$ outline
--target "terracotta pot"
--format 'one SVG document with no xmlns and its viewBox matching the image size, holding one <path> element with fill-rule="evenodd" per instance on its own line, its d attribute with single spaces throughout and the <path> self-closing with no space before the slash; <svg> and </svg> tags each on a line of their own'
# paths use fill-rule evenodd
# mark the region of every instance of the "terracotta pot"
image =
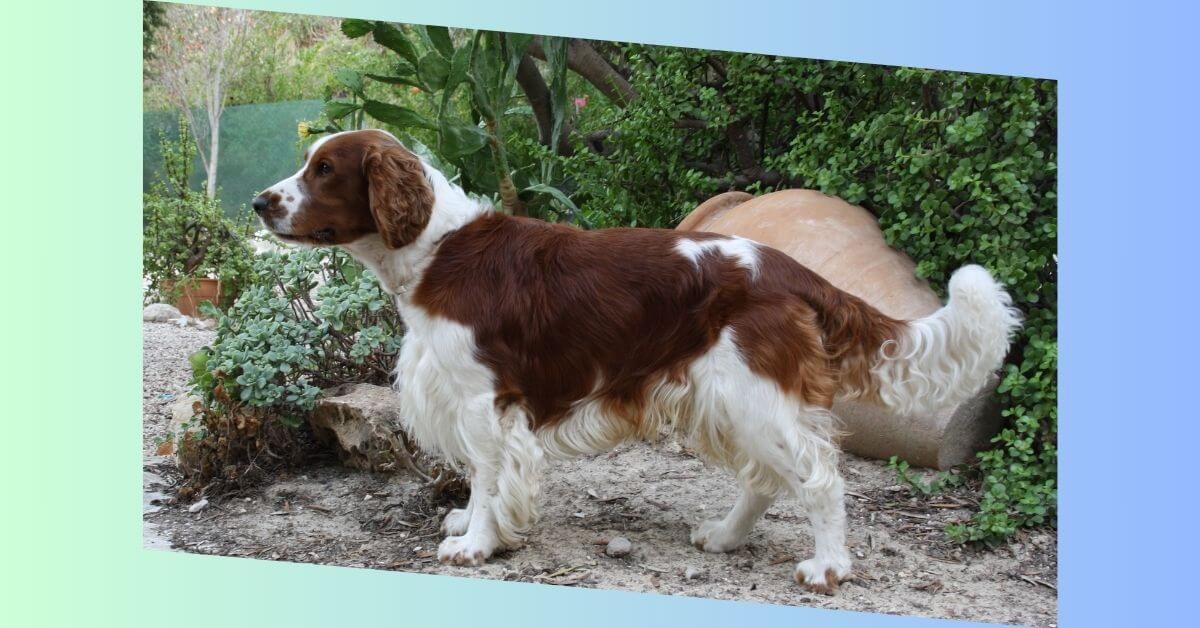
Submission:
<svg viewBox="0 0 1200 628">
<path fill-rule="evenodd" d="M 179 309 L 182 314 L 195 318 L 200 316 L 199 305 L 206 301 L 215 306 L 220 306 L 221 283 L 219 279 L 205 278 L 185 280 L 176 292 L 176 281 L 163 281 L 163 288 L 165 292 L 176 296 L 175 306 Z"/>
</svg>

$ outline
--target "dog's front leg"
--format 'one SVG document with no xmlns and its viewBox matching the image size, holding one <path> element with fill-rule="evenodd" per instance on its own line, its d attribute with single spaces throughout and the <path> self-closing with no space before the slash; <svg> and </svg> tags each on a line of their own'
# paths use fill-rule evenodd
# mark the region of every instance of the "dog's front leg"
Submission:
<svg viewBox="0 0 1200 628">
<path fill-rule="evenodd" d="M 466 508 L 452 510 L 443 522 L 443 528 L 449 536 L 443 540 L 438 549 L 438 558 L 440 562 L 461 565 L 481 565 L 499 548 L 499 538 L 493 504 L 497 490 L 497 473 L 494 465 L 472 465 L 470 471 L 470 498 Z"/>
<path fill-rule="evenodd" d="M 512 408 L 502 413 L 488 413 L 473 434 L 473 441 L 469 449 L 475 456 L 469 463 L 471 495 L 467 507 L 450 511 L 443 523 L 443 528 L 449 535 L 439 547 L 438 559 L 448 563 L 479 565 L 500 548 L 516 548 L 524 542 L 524 535 L 537 519 L 540 470 L 544 454 L 530 427 L 524 410 Z"/>
<path fill-rule="evenodd" d="M 441 530 L 444 535 L 449 536 L 459 536 L 463 535 L 467 532 L 472 510 L 473 512 L 475 502 L 473 489 L 467 504 L 464 508 L 455 508 L 450 510 L 445 517 L 441 525 Z"/>
</svg>

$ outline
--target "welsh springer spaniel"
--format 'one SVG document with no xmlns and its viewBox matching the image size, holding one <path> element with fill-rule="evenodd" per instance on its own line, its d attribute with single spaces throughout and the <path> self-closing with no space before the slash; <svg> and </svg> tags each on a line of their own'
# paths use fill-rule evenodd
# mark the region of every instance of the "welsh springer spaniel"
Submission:
<svg viewBox="0 0 1200 628">
<path fill-rule="evenodd" d="M 302 169 L 259 195 L 252 205 L 266 227 L 285 242 L 341 246 L 374 271 L 396 302 L 408 329 L 396 366 L 396 386 L 410 433 L 420 445 L 470 473 L 470 503 L 447 514 L 437 557 L 447 563 L 479 565 L 499 550 L 518 547 L 538 516 L 538 493 L 544 458 L 596 454 L 630 438 L 653 438 L 664 428 L 672 429 L 707 460 L 733 470 L 742 492 L 726 517 L 703 522 L 691 534 L 691 543 L 707 552 L 726 552 L 742 545 L 754 525 L 780 493 L 793 493 L 807 510 L 816 552 L 795 567 L 794 578 L 809 589 L 830 594 L 851 572 L 832 403 L 841 397 L 872 400 L 900 412 L 927 412 L 957 404 L 975 393 L 1002 362 L 1019 319 L 1004 289 L 980 266 L 967 266 L 954 273 L 949 284 L 950 303 L 927 318 L 908 322 L 889 318 L 860 299 L 841 291 L 779 251 L 743 238 L 646 228 L 585 230 L 502 214 L 472 199 L 384 131 L 364 130 L 324 136 L 308 149 Z"/>
</svg>

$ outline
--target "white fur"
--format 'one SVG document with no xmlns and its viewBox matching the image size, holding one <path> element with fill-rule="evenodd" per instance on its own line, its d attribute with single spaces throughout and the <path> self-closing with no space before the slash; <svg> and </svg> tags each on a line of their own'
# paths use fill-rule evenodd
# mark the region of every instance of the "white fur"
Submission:
<svg viewBox="0 0 1200 628">
<path fill-rule="evenodd" d="M 1020 325 L 1020 313 L 1011 306 L 1011 298 L 986 270 L 976 264 L 961 267 L 952 275 L 948 286 L 949 298 L 947 305 L 928 317 L 910 322 L 905 332 L 897 341 L 887 343 L 880 349 L 880 359 L 872 369 L 872 375 L 879 384 L 881 399 L 887 406 L 903 414 L 934 412 L 961 403 L 979 391 L 993 372 L 998 369 L 1007 353 L 1011 337 Z"/>
<path fill-rule="evenodd" d="M 752 276 L 757 274 L 759 259 L 758 244 L 751 240 L 735 236 L 714 239 L 696 240 L 686 237 L 680 238 L 675 247 L 676 251 L 685 257 L 694 265 L 698 266 L 700 257 L 706 253 L 714 251 L 726 257 L 736 259 L 738 264 L 750 271 Z"/>
<path fill-rule="evenodd" d="M 519 546 L 538 516 L 539 477 L 544 455 L 567 457 L 603 451 L 626 439 L 651 437 L 668 426 L 706 459 L 734 470 L 744 493 L 726 518 L 702 523 L 693 534 L 692 542 L 706 551 L 729 551 L 741 545 L 758 519 L 779 493 L 791 492 L 808 508 L 816 546 L 814 557 L 797 566 L 797 575 L 810 583 L 824 583 L 826 570 L 833 570 L 839 578 L 849 575 L 850 561 L 845 545 L 842 481 L 837 470 L 837 451 L 832 441 L 832 416 L 824 409 L 807 407 L 749 368 L 734 342 L 735 330 L 727 327 L 714 347 L 692 363 L 683 384 L 662 382 L 651 391 L 640 431 L 618 417 L 606 414 L 596 398 L 580 402 L 559 424 L 533 435 L 523 411 L 513 408 L 500 415 L 495 406 L 493 373 L 475 358 L 475 343 L 469 327 L 423 313 L 419 308 L 403 307 L 408 328 L 397 366 L 397 387 L 409 431 L 421 447 L 470 472 L 472 489 L 468 506 L 448 513 L 442 529 L 450 535 L 439 548 L 439 559 L 458 564 L 479 564 L 500 549 Z"/>
</svg>

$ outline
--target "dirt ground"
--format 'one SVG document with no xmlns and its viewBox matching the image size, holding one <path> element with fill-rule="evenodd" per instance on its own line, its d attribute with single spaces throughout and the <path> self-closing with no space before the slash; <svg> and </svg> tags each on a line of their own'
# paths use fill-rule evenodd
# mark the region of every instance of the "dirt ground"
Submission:
<svg viewBox="0 0 1200 628">
<path fill-rule="evenodd" d="M 171 401 L 186 391 L 186 354 L 211 341 L 211 333 L 147 322 L 144 328 L 145 369 L 144 412 L 144 539 L 146 547 L 229 556 L 454 575 L 689 596 L 1051 627 L 1057 624 L 1057 539 L 1053 530 L 1022 532 L 1011 544 L 992 550 L 964 549 L 945 540 L 944 524 L 969 517 L 972 497 L 964 490 L 921 500 L 900 484 L 884 463 L 846 455 L 841 466 L 848 486 L 849 547 L 855 558 L 854 576 L 832 597 L 806 593 L 790 579 L 795 563 L 813 550 L 803 513 L 793 499 L 783 499 L 770 509 L 743 548 L 722 556 L 701 552 L 688 543 L 690 528 L 700 520 L 722 516 L 737 494 L 730 474 L 707 466 L 674 443 L 625 445 L 605 455 L 551 464 L 543 482 L 543 515 L 524 548 L 497 556 L 481 568 L 445 566 L 435 560 L 440 518 L 453 503 L 435 503 L 404 475 L 371 474 L 344 468 L 330 460 L 275 479 L 270 485 L 215 500 L 195 514 L 171 499 L 178 476 L 171 458 L 153 455 L 168 420 Z M 605 542 L 618 535 L 631 540 L 634 550 L 623 559 L 605 556 Z"/>
</svg>

